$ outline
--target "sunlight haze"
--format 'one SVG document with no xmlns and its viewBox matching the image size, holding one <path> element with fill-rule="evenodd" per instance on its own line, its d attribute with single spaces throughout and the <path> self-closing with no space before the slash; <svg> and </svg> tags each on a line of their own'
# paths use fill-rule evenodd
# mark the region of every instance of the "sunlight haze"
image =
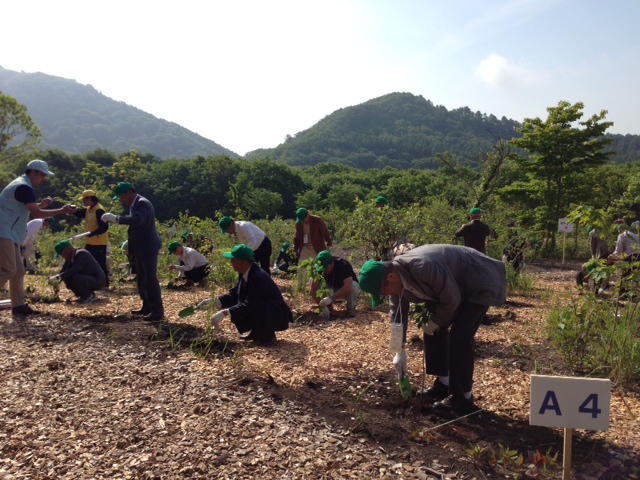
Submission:
<svg viewBox="0 0 640 480">
<path fill-rule="evenodd" d="M 171 2 L 159 0 L 66 1 L 3 2 L 0 35 L 0 66 L 15 71 L 40 72 L 88 84 L 109 97 L 179 124 L 241 155 L 258 148 L 272 148 L 340 108 L 355 105 L 392 92 L 411 92 L 450 110 L 461 107 L 523 122 L 524 117 L 546 118 L 546 110 L 562 100 L 585 103 L 583 119 L 607 109 L 607 121 L 615 122 L 609 133 L 640 134 L 638 84 L 640 77 L 640 3 L 634 0 L 607 2 L 591 0 L 434 1 L 424 0 L 327 0 L 320 2 L 286 1 L 197 1 Z"/>
</svg>

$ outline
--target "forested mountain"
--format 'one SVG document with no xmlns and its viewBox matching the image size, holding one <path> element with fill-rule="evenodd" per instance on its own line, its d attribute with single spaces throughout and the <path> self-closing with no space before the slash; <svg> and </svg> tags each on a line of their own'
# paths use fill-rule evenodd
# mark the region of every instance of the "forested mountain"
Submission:
<svg viewBox="0 0 640 480">
<path fill-rule="evenodd" d="M 0 91 L 14 98 L 28 108 L 28 113 L 42 132 L 42 147 L 46 149 L 59 149 L 68 153 L 82 154 L 97 149 L 103 149 L 118 153 L 134 150 L 144 153 L 150 153 L 163 159 L 174 158 L 190 158 L 223 154 L 237 159 L 237 154 L 175 123 L 160 119 L 127 104 L 108 98 L 89 85 L 83 85 L 74 81 L 41 73 L 28 73 L 11 71 L 0 67 Z"/>
<path fill-rule="evenodd" d="M 467 107 L 449 111 L 443 106 L 436 106 L 430 101 L 410 93 L 392 93 L 358 105 L 337 110 L 310 128 L 288 137 L 284 143 L 272 149 L 261 149 L 248 153 L 247 158 L 261 158 L 266 157 L 295 166 L 309 166 L 327 162 L 342 164 L 365 170 L 390 166 L 400 169 L 415 168 L 439 168 L 439 164 L 435 162 L 436 154 L 449 152 L 458 156 L 462 164 L 473 166 L 479 153 L 489 150 L 498 140 L 509 140 L 520 135 L 517 130 L 521 125 L 516 121 L 472 111 Z M 615 141 L 609 148 L 617 153 L 610 158 L 613 163 L 623 163 L 640 160 L 640 135 L 606 135 Z"/>
</svg>

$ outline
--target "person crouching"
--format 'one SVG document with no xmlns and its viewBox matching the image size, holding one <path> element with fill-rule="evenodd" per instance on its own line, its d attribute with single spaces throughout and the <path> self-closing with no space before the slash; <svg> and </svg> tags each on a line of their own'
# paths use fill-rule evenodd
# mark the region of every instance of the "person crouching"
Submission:
<svg viewBox="0 0 640 480">
<path fill-rule="evenodd" d="M 73 247 L 69 241 L 64 240 L 59 242 L 55 245 L 56 257 L 62 256 L 65 260 L 63 267 L 59 274 L 54 276 L 49 279 L 50 285 L 56 285 L 61 281 L 65 283 L 66 287 L 74 293 L 79 298 L 82 303 L 91 303 L 97 300 L 95 292 L 107 286 L 106 278 L 103 270 L 90 252 L 85 249 Z"/>
<path fill-rule="evenodd" d="M 171 265 L 169 269 L 178 271 L 180 276 L 186 278 L 185 286 L 190 286 L 195 283 L 202 282 L 206 279 L 209 272 L 209 263 L 205 256 L 196 250 L 192 248 L 184 246 L 175 240 L 168 245 L 168 255 L 176 254 L 180 261 L 180 265 Z"/>
</svg>

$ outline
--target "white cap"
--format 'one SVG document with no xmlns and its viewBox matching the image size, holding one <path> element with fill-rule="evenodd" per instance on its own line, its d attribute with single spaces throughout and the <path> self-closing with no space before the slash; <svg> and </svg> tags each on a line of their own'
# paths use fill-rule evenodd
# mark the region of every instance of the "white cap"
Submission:
<svg viewBox="0 0 640 480">
<path fill-rule="evenodd" d="M 47 163 L 45 161 L 38 159 L 37 159 L 30 161 L 27 165 L 27 169 L 35 170 L 40 171 L 46 174 L 47 175 L 55 175 L 50 171 L 49 171 Z"/>
</svg>

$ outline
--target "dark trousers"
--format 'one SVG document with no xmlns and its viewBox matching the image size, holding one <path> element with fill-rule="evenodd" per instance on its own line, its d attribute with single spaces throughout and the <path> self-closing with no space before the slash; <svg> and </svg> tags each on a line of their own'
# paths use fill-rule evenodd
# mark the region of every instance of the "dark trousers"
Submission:
<svg viewBox="0 0 640 480">
<path fill-rule="evenodd" d="M 92 295 L 95 291 L 105 287 L 105 283 L 101 278 L 89 275 L 81 274 L 77 274 L 64 280 L 65 286 L 77 296 L 84 299 Z"/>
<path fill-rule="evenodd" d="M 272 244 L 269 238 L 266 235 L 264 239 L 260 245 L 254 252 L 254 256 L 255 262 L 259 264 L 263 270 L 270 274 L 270 260 L 272 252 Z"/>
<path fill-rule="evenodd" d="M 103 271 L 105 275 L 106 281 L 106 286 L 109 286 L 109 274 L 107 264 L 107 245 L 92 245 L 86 244 L 85 249 L 92 255 L 99 265 Z"/>
<path fill-rule="evenodd" d="M 474 366 L 474 338 L 482 320 L 486 314 L 489 307 L 467 302 L 462 302 L 459 307 L 449 328 L 440 327 L 433 335 L 424 335 L 424 352 L 426 373 L 430 375 L 449 376 L 449 394 L 463 394 L 471 391 L 473 382 Z"/>
<path fill-rule="evenodd" d="M 198 282 L 204 278 L 206 278 L 209 272 L 209 264 L 206 264 L 199 267 L 194 268 L 188 271 L 185 271 L 184 274 L 185 278 L 194 282 Z"/>
<path fill-rule="evenodd" d="M 160 287 L 157 272 L 158 252 L 142 251 L 144 252 L 130 252 L 129 257 L 132 265 L 136 272 L 138 293 L 143 303 L 141 308 L 144 312 L 160 317 L 164 315 L 164 311 Z"/>
</svg>

